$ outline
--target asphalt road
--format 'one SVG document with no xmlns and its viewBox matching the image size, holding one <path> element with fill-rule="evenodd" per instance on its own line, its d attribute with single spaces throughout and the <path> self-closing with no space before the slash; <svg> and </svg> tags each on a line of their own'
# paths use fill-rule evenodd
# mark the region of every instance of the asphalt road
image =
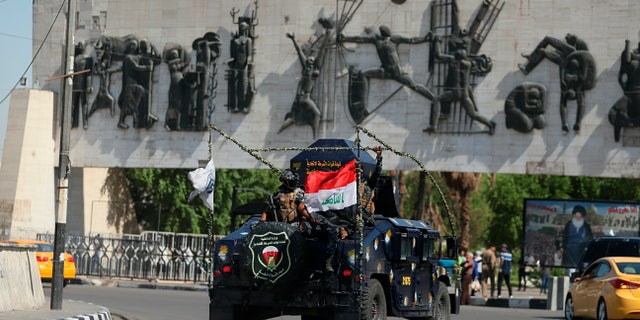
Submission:
<svg viewBox="0 0 640 320">
<path fill-rule="evenodd" d="M 109 309 L 114 320 L 151 320 L 190 319 L 208 319 L 208 298 L 206 292 L 198 292 L 174 290 L 159 290 L 134 288 L 100 287 L 85 285 L 69 285 L 63 289 L 63 299 L 70 299 L 88 302 L 103 306 Z M 553 311 L 534 309 L 514 309 L 471 306 L 462 306 L 460 314 L 453 317 L 457 320 L 469 320 L 486 319 L 499 320 L 550 319 L 563 319 L 563 311 Z M 272 319 L 296 320 L 301 318 L 294 316 L 283 316 Z M 50 287 L 45 286 L 44 291 L 47 297 L 50 293 Z M 403 319 L 390 317 L 391 320 L 398 320 Z"/>
</svg>

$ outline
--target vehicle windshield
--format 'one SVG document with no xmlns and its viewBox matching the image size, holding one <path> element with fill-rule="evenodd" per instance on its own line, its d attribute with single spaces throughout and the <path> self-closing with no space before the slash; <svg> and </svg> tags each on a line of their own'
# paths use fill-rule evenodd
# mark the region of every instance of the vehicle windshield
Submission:
<svg viewBox="0 0 640 320">
<path fill-rule="evenodd" d="M 640 263 L 636 262 L 618 262 L 616 264 L 618 268 L 622 273 L 627 274 L 640 274 Z"/>
<path fill-rule="evenodd" d="M 53 252 L 53 245 L 49 244 L 37 244 L 37 251 L 40 252 Z"/>
<path fill-rule="evenodd" d="M 582 266 L 577 266 L 583 268 L 587 266 L 587 265 L 604 256 L 640 256 L 640 242 L 624 240 L 618 241 L 603 241 L 595 241 L 589 246 L 585 253 Z"/>
</svg>

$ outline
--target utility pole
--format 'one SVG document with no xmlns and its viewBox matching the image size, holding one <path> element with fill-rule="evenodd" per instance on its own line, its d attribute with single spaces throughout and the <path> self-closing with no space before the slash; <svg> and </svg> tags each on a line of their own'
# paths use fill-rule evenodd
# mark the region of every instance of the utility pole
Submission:
<svg viewBox="0 0 640 320">
<path fill-rule="evenodd" d="M 69 150 L 69 144 L 70 126 L 71 122 L 73 74 L 75 53 L 74 50 L 74 36 L 76 9 L 76 0 L 68 0 L 68 5 L 65 48 L 63 51 L 63 63 L 62 70 L 66 72 L 66 77 L 63 78 L 61 111 L 60 142 L 58 172 L 57 205 L 57 214 L 55 228 L 53 267 L 50 308 L 53 309 L 62 309 L 62 298 L 64 282 L 64 250 L 66 238 L 67 205 L 68 197 L 68 175 L 70 171 Z"/>
</svg>

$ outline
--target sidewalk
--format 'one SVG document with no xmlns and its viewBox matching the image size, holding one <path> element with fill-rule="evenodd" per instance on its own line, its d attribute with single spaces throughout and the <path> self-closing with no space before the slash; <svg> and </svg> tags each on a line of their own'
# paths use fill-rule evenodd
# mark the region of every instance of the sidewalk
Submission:
<svg viewBox="0 0 640 320">
<path fill-rule="evenodd" d="M 483 298 L 480 292 L 476 292 L 476 296 L 471 296 L 471 305 L 480 306 L 514 308 L 537 309 L 547 309 L 547 294 L 540 294 L 540 288 L 529 287 L 524 291 L 518 291 L 516 287 L 512 287 L 512 297 L 509 298 L 507 286 L 503 286 L 501 290 L 501 298 L 497 298 L 497 290 L 494 298 Z"/>
<path fill-rule="evenodd" d="M 46 303 L 42 308 L 38 309 L 16 311 L 4 312 L 0 312 L 0 320 L 12 320 L 16 319 L 35 320 L 51 319 L 66 320 L 84 319 L 101 320 L 113 320 L 109 310 L 102 306 L 86 302 L 67 299 L 62 299 L 62 310 L 50 310 L 50 298 L 46 296 Z M 78 276 L 72 283 L 78 285 L 108 286 L 115 287 L 138 288 L 170 290 L 201 291 L 207 292 L 207 288 L 206 283 L 198 283 L 179 281 L 157 281 L 105 278 Z"/>
<path fill-rule="evenodd" d="M 46 304 L 40 309 L 4 312 L 0 312 L 0 320 L 10 320 L 21 319 L 28 320 L 61 319 L 68 320 L 84 319 L 107 320 L 111 320 L 112 318 L 108 309 L 104 307 L 90 303 L 75 300 L 63 299 L 61 310 L 50 310 L 50 298 L 46 296 Z"/>
</svg>

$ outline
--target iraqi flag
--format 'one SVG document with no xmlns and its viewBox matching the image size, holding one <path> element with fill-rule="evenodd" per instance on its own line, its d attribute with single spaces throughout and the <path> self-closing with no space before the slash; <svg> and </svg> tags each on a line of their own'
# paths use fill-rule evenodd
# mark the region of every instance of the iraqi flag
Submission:
<svg viewBox="0 0 640 320">
<path fill-rule="evenodd" d="M 341 210 L 356 205 L 357 201 L 356 184 L 356 161 L 352 160 L 336 171 L 314 171 L 308 174 L 304 182 L 305 194 L 305 204 L 310 212 L 334 210 Z"/>
</svg>

